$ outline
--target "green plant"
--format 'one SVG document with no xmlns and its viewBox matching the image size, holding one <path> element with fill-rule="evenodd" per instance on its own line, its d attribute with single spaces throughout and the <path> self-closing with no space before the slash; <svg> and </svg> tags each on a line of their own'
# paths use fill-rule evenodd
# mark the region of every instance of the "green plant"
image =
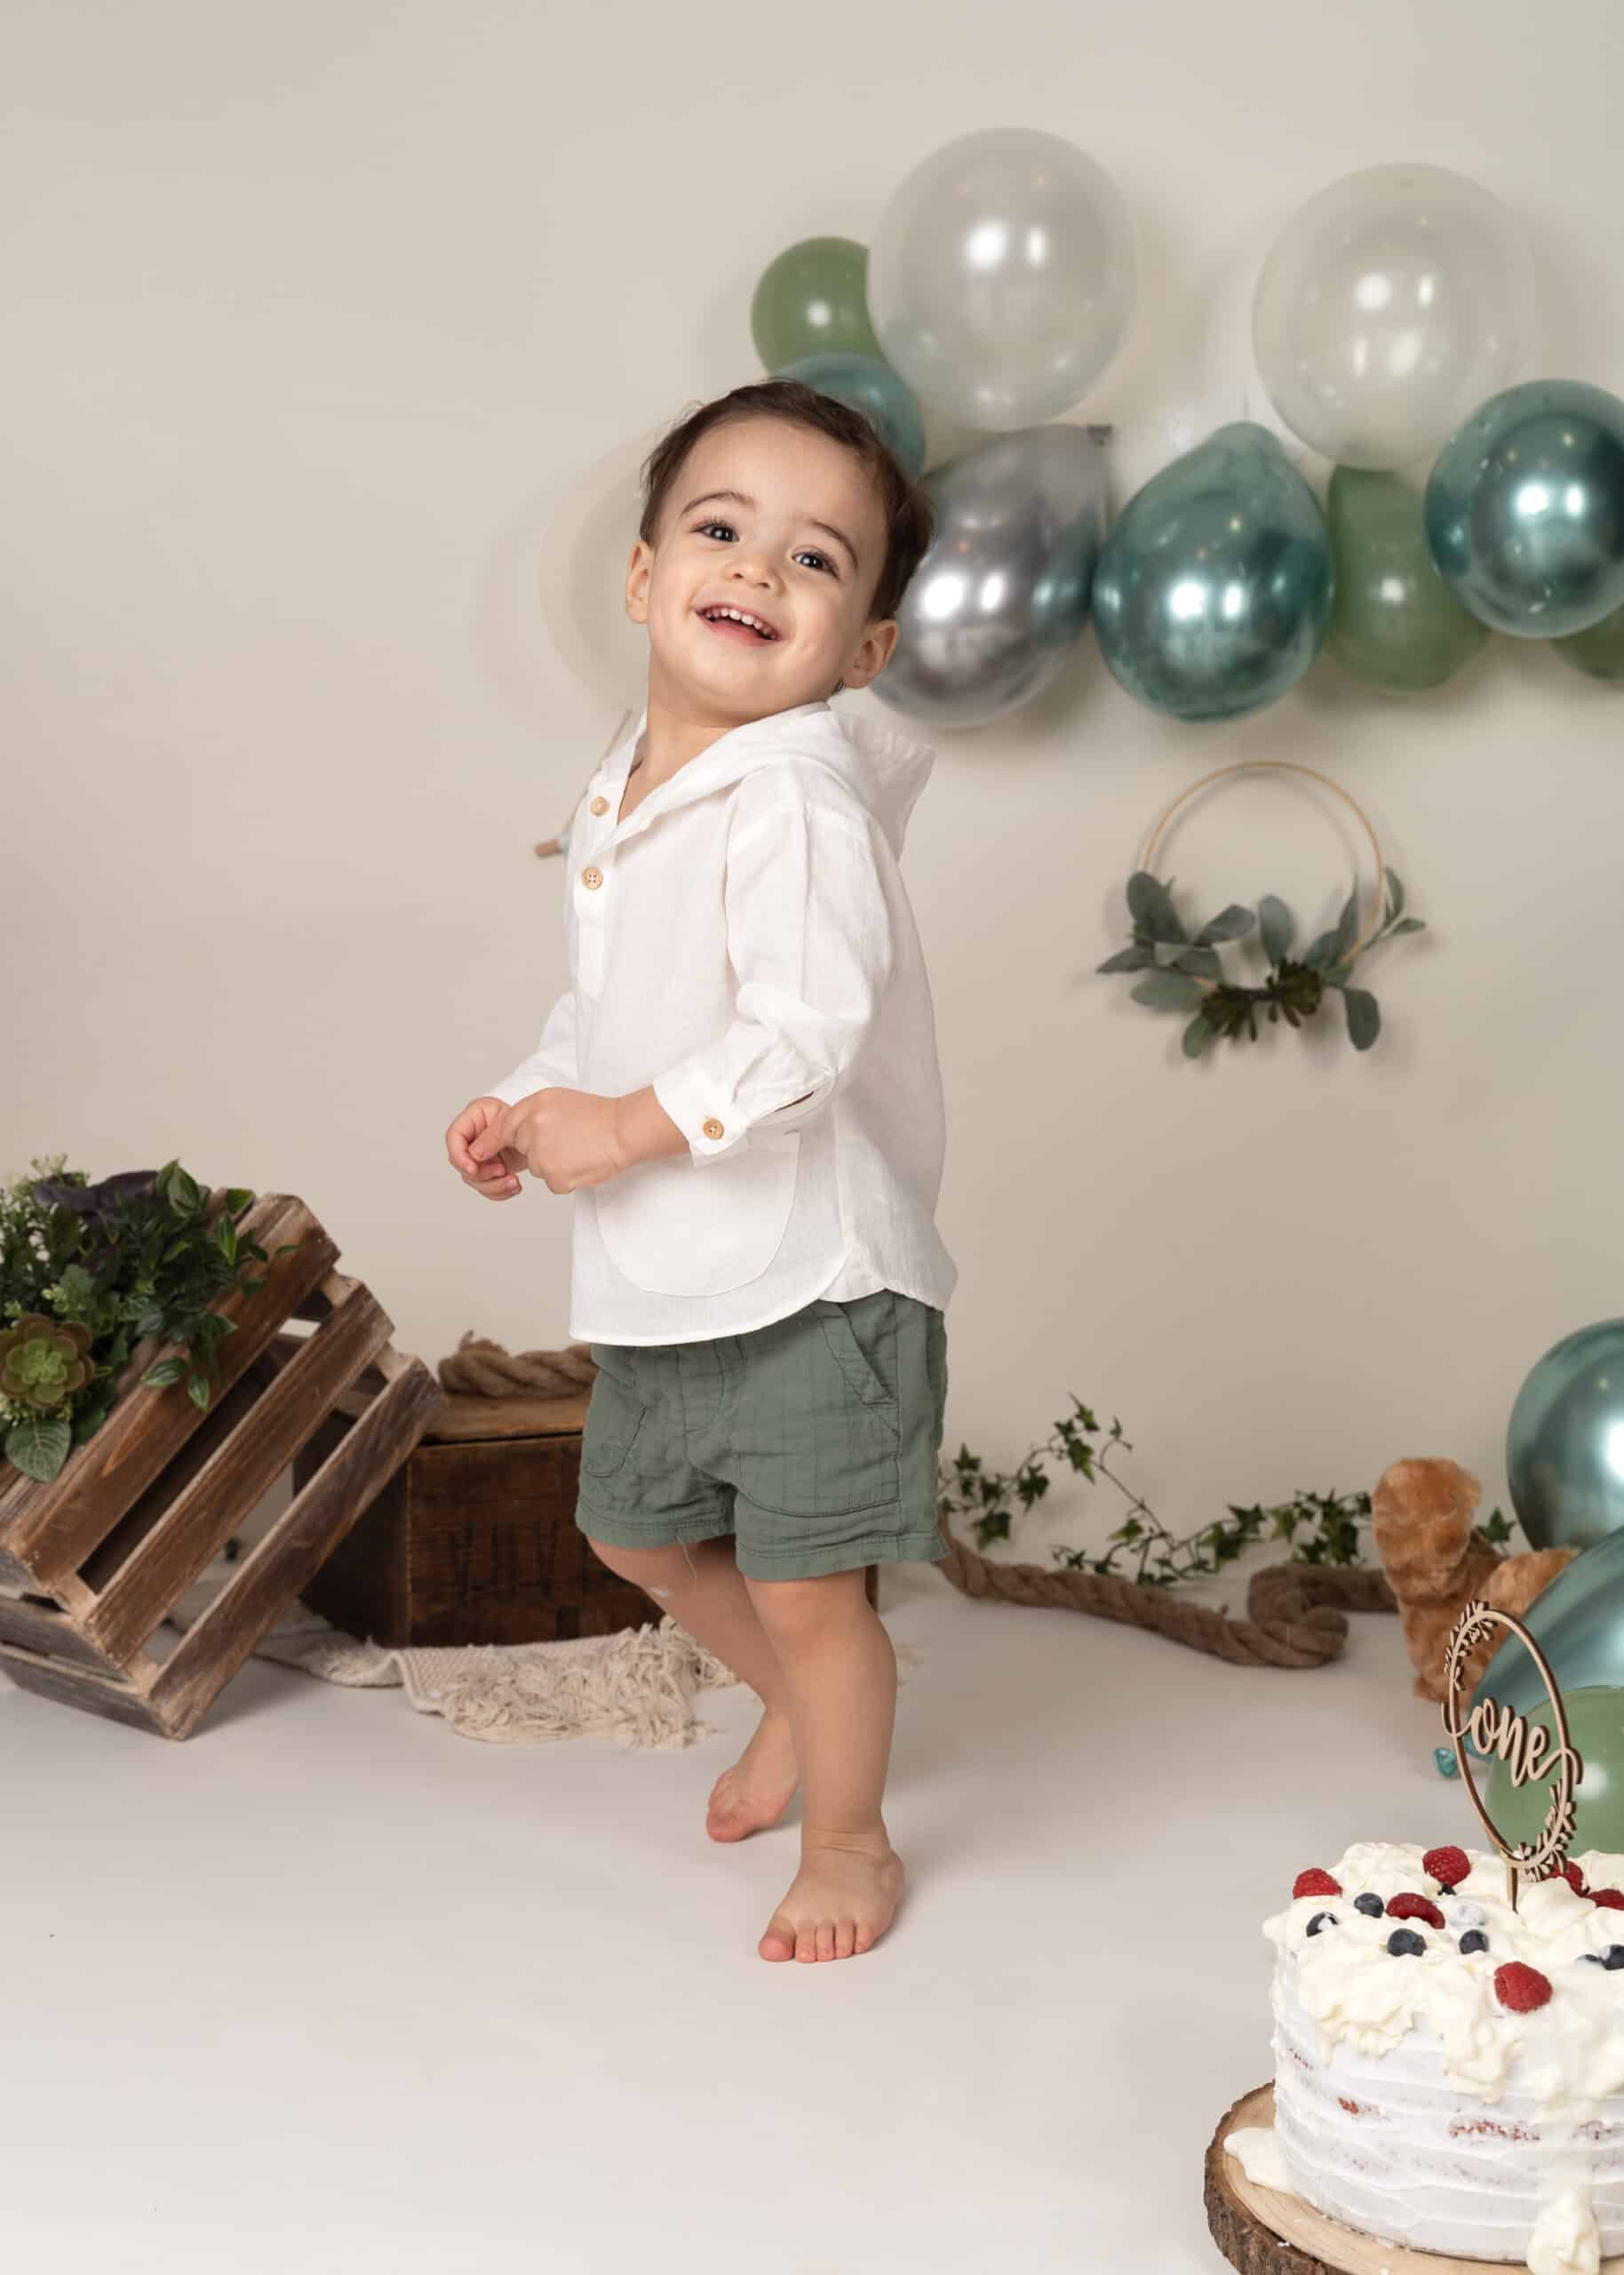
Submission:
<svg viewBox="0 0 1624 2275">
<path fill-rule="evenodd" d="M 950 1513 L 968 1515 L 979 1546 L 1009 1538 L 1016 1510 L 1028 1510 L 1049 1490 L 1048 1461 L 1063 1462 L 1090 1483 L 1103 1477 L 1130 1503 L 1129 1513 L 1111 1534 L 1103 1554 L 1058 1545 L 1050 1553 L 1064 1569 L 1117 1575 L 1147 1585 L 1163 1587 L 1219 1573 L 1260 1540 L 1287 1542 L 1292 1562 L 1346 1566 L 1361 1561 L 1362 1528 L 1371 1515 L 1369 1494 L 1299 1493 L 1289 1502 L 1270 1506 L 1228 1505 L 1229 1518 L 1199 1526 L 1185 1536 L 1175 1536 L 1109 1464 L 1108 1453 L 1134 1451 L 1117 1419 L 1105 1430 L 1091 1409 L 1073 1395 L 1071 1414 L 1058 1420 L 1049 1439 L 1033 1448 L 1013 1472 L 992 1472 L 965 1447 L 939 1473 L 943 1506 Z M 1497 1508 L 1480 1531 L 1492 1545 L 1509 1539 L 1511 1529 Z"/>
<path fill-rule="evenodd" d="M 1100 973 L 1144 972 L 1131 993 L 1133 1000 L 1151 1008 L 1193 1013 L 1183 1034 L 1184 1056 L 1198 1058 L 1220 1037 L 1257 1039 L 1259 1014 L 1297 1029 L 1319 1010 L 1328 990 L 1341 994 L 1349 1036 L 1356 1050 L 1367 1050 L 1380 1034 L 1380 1011 L 1374 994 L 1349 984 L 1357 963 L 1385 939 L 1426 929 L 1422 921 L 1405 914 L 1404 888 L 1391 868 L 1382 870 L 1388 896 L 1382 925 L 1361 948 L 1357 888 L 1349 893 L 1336 926 L 1318 937 L 1297 959 L 1292 956 L 1296 922 L 1283 900 L 1264 895 L 1255 911 L 1232 904 L 1190 937 L 1172 899 L 1171 887 L 1143 869 L 1134 874 L 1126 887 L 1133 942 L 1097 967 Z M 1246 938 L 1257 930 L 1270 970 L 1261 985 L 1245 986 L 1226 978 L 1218 952 L 1221 945 Z"/>
<path fill-rule="evenodd" d="M 216 1306 L 235 1289 L 250 1295 L 265 1283 L 250 1268 L 272 1261 L 257 1241 L 241 1238 L 236 1224 L 255 1196 L 240 1187 L 212 1194 L 173 1160 L 159 1170 L 123 1172 L 92 1185 L 60 1155 L 34 1159 L 30 1172 L 0 1185 L 0 1417 L 5 1459 L 34 1479 L 48 1482 L 58 1474 L 72 1448 L 93 1436 L 113 1408 L 115 1379 L 138 1343 L 149 1337 L 176 1347 L 141 1374 L 141 1385 L 164 1388 L 186 1379 L 187 1394 L 203 1410 L 210 1403 L 216 1346 L 236 1325 Z"/>
</svg>

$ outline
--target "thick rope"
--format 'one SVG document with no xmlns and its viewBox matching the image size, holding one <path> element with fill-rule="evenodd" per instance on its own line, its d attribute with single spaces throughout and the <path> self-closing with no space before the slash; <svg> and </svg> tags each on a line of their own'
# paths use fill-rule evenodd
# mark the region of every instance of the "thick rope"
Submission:
<svg viewBox="0 0 1624 2275">
<path fill-rule="evenodd" d="M 1254 1575 L 1248 1586 L 1246 1621 L 1182 1600 L 1166 1590 L 1119 1577 L 1027 1564 L 996 1562 L 983 1557 L 952 1533 L 943 1513 L 939 1523 L 950 1553 L 937 1567 L 956 1588 L 973 1599 L 1091 1613 L 1144 1630 L 1237 1664 L 1302 1668 L 1320 1665 L 1342 1654 L 1350 1611 L 1392 1611 L 1397 1608 L 1384 1577 L 1376 1569 L 1287 1564 L 1267 1567 Z"/>
<path fill-rule="evenodd" d="M 436 1371 L 442 1388 L 449 1393 L 491 1397 L 565 1398 L 589 1389 L 598 1371 L 587 1344 L 571 1344 L 561 1350 L 510 1353 L 498 1343 L 469 1331 L 461 1337 L 457 1353 L 439 1361 Z"/>
</svg>

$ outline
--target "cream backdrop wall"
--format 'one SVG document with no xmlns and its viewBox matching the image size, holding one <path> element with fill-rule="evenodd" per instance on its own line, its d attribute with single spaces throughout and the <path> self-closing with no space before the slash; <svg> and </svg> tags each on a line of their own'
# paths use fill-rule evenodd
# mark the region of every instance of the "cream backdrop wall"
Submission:
<svg viewBox="0 0 1624 2275">
<path fill-rule="evenodd" d="M 13 0 L 8 20 L 0 287 L 8 962 L 0 1167 L 59 1148 L 95 1174 L 179 1156 L 202 1177 L 305 1194 L 396 1319 L 400 1344 L 435 1360 L 470 1326 L 521 1347 L 564 1338 L 569 1204 L 535 1184 L 505 1207 L 477 1201 L 444 1163 L 446 1121 L 523 1053 L 561 981 L 561 867 L 532 859 L 596 759 L 620 706 L 581 673 L 626 653 L 619 593 L 629 470 L 683 406 L 760 374 L 747 330 L 752 284 L 776 251 L 813 233 L 867 238 L 902 172 L 951 135 L 1015 122 L 1072 136 L 1115 176 L 1142 235 L 1141 313 L 1129 349 L 1071 418 L 1111 421 L 1114 499 L 1226 419 L 1272 417 L 1250 357 L 1250 295 L 1272 237 L 1307 196 L 1354 167 L 1413 157 L 1475 175 L 1523 218 L 1539 262 L 1541 337 L 1526 371 L 1624 386 L 1624 187 L 1611 125 L 1624 38 L 1612 0 L 1575 0 L 1544 18 L 1502 0 L 1376 0 L 1355 12 L 1154 0 L 1129 10 L 830 4 L 793 12 L 287 1 L 274 11 L 160 0 L 132 9 Z M 1190 1522 L 1233 1500 L 1367 1483 L 1394 1455 L 1447 1451 L 1502 1493 L 1503 1421 L 1524 1369 L 1561 1332 L 1624 1308 L 1620 1205 L 1624 702 L 1531 644 L 1501 640 L 1458 690 L 1402 704 L 1357 690 L 1324 658 L 1294 695 L 1258 717 L 1198 730 L 1139 709 L 1104 673 L 1090 639 L 1064 684 L 1024 714 L 938 742 L 905 869 L 933 970 L 951 1132 L 940 1221 L 963 1275 L 951 1311 L 950 1439 L 1011 1464 L 1077 1393 L 1123 1418 L 1156 1505 Z M 1429 932 L 1371 960 L 1388 1029 L 1368 1058 L 1331 1034 L 1180 1062 L 1176 1034 L 1092 970 L 1122 935 L 1121 886 L 1154 810 L 1201 770 L 1249 754 L 1328 768 L 1366 804 Z M 1180 827 L 1171 866 L 1209 910 L 1270 890 L 1319 922 L 1344 890 L 1355 838 L 1309 800 L 1246 784 Z M 1079 1535 L 1075 1496 L 1022 1537 Z"/>
</svg>

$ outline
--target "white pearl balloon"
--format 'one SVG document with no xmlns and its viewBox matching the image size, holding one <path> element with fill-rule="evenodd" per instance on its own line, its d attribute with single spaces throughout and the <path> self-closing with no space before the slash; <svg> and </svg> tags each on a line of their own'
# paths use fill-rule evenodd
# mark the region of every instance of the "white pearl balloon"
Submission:
<svg viewBox="0 0 1624 2275">
<path fill-rule="evenodd" d="M 888 361 L 922 398 L 973 428 L 1007 431 L 1047 421 L 1075 404 L 1116 355 L 1127 330 L 1136 294 L 1137 258 L 1132 222 L 1119 192 L 1098 164 L 1064 138 L 1039 130 L 1009 126 L 972 132 L 947 144 L 920 163 L 900 184 L 885 207 L 870 247 L 866 287 L 871 320 Z"/>
<path fill-rule="evenodd" d="M 1260 374 L 1275 409 L 1294 435 L 1334 463 L 1367 470 L 1395 470 L 1432 455 L 1485 400 L 1510 383 L 1529 347 L 1534 298 L 1533 261 L 1519 226 L 1500 200 L 1465 176 L 1432 164 L 1394 164 L 1363 170 L 1338 180 L 1312 198 L 1288 224 L 1262 265 L 1254 306 L 1254 346 Z"/>
</svg>

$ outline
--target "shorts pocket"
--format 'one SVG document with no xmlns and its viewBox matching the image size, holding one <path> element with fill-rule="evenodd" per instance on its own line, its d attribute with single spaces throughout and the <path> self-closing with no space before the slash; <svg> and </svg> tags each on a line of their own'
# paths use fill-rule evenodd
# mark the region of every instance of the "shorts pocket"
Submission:
<svg viewBox="0 0 1624 2275">
<path fill-rule="evenodd" d="M 822 1299 L 784 1321 L 740 1339 L 749 1354 L 745 1374 L 734 1398 L 727 1474 L 740 1494 L 762 1511 L 796 1518 L 845 1517 L 863 1510 L 895 1505 L 899 1496 L 900 1410 L 894 1389 L 896 1368 L 895 1317 L 888 1305 L 863 1297 L 850 1308 Z"/>
<path fill-rule="evenodd" d="M 624 1467 L 644 1422 L 648 1409 L 619 1378 L 602 1370 L 602 1364 L 593 1384 L 584 1429 L 580 1465 L 583 1475 L 601 1480 L 612 1477 Z"/>
<path fill-rule="evenodd" d="M 832 1353 L 855 1394 L 868 1404 L 895 1408 L 897 1401 L 897 1338 L 895 1294 L 888 1289 L 849 1305 L 821 1297 L 812 1306 Z"/>
</svg>

